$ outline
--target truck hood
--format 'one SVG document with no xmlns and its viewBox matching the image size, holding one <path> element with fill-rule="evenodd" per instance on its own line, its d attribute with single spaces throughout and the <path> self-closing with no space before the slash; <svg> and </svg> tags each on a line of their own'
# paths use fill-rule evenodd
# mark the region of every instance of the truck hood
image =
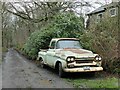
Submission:
<svg viewBox="0 0 120 90">
<path fill-rule="evenodd" d="M 94 57 L 98 54 L 95 54 L 91 51 L 83 49 L 59 49 L 61 50 L 57 50 L 56 54 L 58 54 L 56 55 L 62 58 L 66 58 L 70 56 L 74 56 L 76 58 L 91 57 Z"/>
</svg>

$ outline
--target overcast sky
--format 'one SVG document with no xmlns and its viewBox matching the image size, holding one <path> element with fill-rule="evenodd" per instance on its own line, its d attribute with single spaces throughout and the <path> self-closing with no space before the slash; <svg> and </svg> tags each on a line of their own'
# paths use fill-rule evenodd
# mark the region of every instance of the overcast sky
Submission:
<svg viewBox="0 0 120 90">
<path fill-rule="evenodd" d="M 0 1 L 5 2 L 17 2 L 28 1 L 32 1 L 30 0 L 0 0 Z M 111 2 L 113 0 L 85 0 L 83 1 L 87 1 L 96 2 L 96 1 L 103 2 Z M 35 1 L 52 1 L 50 2 L 55 1 L 75 1 L 73 0 L 32 0 Z M 82 0 L 77 0 L 80 1 Z"/>
<path fill-rule="evenodd" d="M 37 1 L 46 1 L 53 2 L 60 1 L 58 2 L 65 1 L 72 1 L 70 2 L 74 1 L 78 1 L 81 2 L 85 1 L 89 3 L 94 7 L 90 8 L 92 7 L 83 7 L 82 10 L 83 13 L 88 13 L 92 11 L 105 4 L 111 3 L 113 1 L 111 0 L 0 0 L 0 1 L 5 2 L 22 2 L 26 1 L 24 2 Z M 74 10 L 77 11 L 79 14 L 81 11 L 81 7 Z M 102 4 L 97 4 L 94 2 L 98 2 Z"/>
</svg>

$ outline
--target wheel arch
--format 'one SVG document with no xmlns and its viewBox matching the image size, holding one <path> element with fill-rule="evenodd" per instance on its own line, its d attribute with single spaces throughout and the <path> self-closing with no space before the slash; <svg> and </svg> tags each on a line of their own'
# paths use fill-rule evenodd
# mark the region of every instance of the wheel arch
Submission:
<svg viewBox="0 0 120 90">
<path fill-rule="evenodd" d="M 66 67 L 66 61 L 65 60 L 57 59 L 55 63 L 54 62 L 54 66 L 55 70 L 57 67 L 58 69 L 59 63 L 61 63 L 63 68 Z"/>
<path fill-rule="evenodd" d="M 44 60 L 42 56 L 41 56 L 36 59 L 38 60 Z"/>
<path fill-rule="evenodd" d="M 53 67 L 57 70 L 58 70 L 59 64 L 60 63 L 62 62 L 58 60 L 55 62 L 55 67 Z"/>
</svg>

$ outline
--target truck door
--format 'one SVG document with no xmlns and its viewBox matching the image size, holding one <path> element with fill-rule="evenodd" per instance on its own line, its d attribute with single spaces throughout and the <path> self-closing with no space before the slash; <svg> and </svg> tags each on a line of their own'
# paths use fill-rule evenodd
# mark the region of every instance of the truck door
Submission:
<svg viewBox="0 0 120 90">
<path fill-rule="evenodd" d="M 50 45 L 49 50 L 48 49 L 46 57 L 47 63 L 48 65 L 52 67 L 54 66 L 54 63 L 56 59 L 55 55 L 55 51 L 56 41 L 52 41 Z"/>
</svg>

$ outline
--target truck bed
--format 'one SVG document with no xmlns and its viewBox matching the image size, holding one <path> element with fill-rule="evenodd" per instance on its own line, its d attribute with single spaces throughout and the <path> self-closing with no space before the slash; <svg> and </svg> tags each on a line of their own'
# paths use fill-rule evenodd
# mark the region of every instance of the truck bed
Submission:
<svg viewBox="0 0 120 90">
<path fill-rule="evenodd" d="M 45 52 L 49 51 L 47 50 L 49 49 L 40 49 L 40 51 Z"/>
</svg>

